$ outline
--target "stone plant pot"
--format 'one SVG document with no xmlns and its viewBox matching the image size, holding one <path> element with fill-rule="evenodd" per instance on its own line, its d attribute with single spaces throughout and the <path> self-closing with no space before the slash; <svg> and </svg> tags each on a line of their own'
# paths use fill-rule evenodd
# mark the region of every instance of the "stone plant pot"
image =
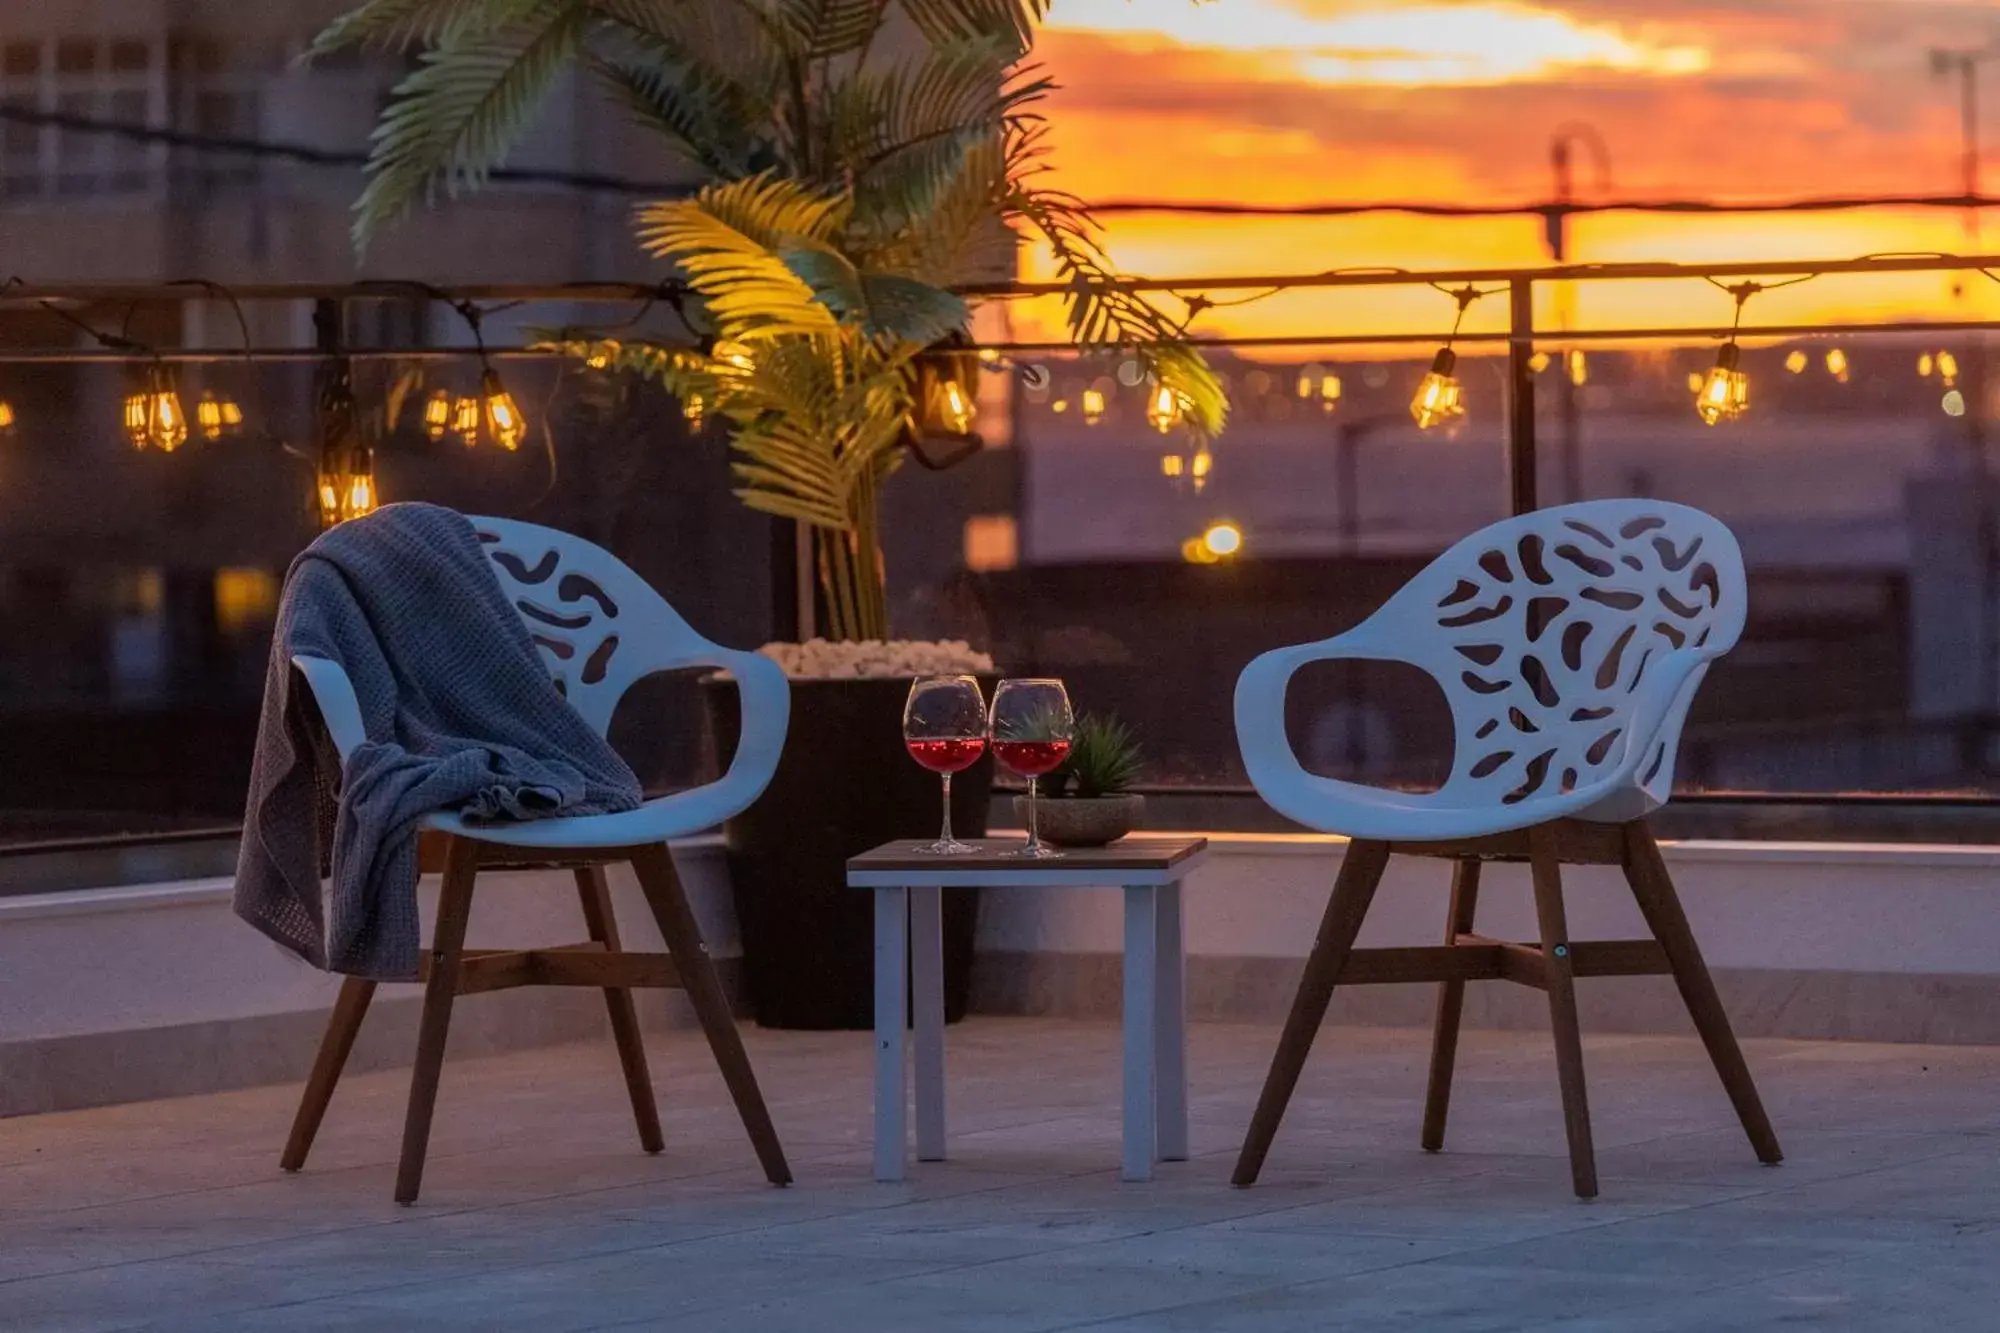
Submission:
<svg viewBox="0 0 2000 1333">
<path fill-rule="evenodd" d="M 1144 796 L 1126 793 L 1092 798 L 1041 798 L 1037 801 L 1039 833 L 1043 840 L 1053 845 L 1078 848 L 1103 846 L 1129 833 L 1141 823 L 1144 810 Z M 1014 797 L 1015 816 L 1025 828 L 1028 818 L 1028 802 L 1025 796 Z"/>
</svg>

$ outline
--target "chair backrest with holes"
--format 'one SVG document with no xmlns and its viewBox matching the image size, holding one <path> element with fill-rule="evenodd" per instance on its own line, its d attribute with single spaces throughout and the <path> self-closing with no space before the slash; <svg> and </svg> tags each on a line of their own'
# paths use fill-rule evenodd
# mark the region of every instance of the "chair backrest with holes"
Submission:
<svg viewBox="0 0 2000 1333">
<path fill-rule="evenodd" d="M 471 520 L 501 584 L 566 698 L 601 735 L 607 730 L 618 701 L 633 682 L 653 672 L 704 660 L 704 651 L 713 648 L 644 580 L 604 548 L 559 530 L 511 520 L 472 516 Z"/>
<path fill-rule="evenodd" d="M 1349 637 L 1366 642 L 1372 654 L 1414 664 L 1434 676 L 1450 704 L 1457 739 L 1452 772 L 1438 796 L 1459 803 L 1515 804 L 1584 787 L 1623 750 L 1624 730 L 1635 725 L 1635 693 L 1650 663 L 1685 647 L 1712 658 L 1736 644 L 1745 619 L 1746 585 L 1738 543 L 1718 519 L 1686 506 L 1646 500 L 1605 500 L 1549 508 L 1494 524 L 1451 547 Z M 1668 799 L 1680 729 L 1706 665 L 1704 661 L 1677 691 L 1638 763 L 1635 788 L 1593 816 L 1633 818 Z"/>
</svg>

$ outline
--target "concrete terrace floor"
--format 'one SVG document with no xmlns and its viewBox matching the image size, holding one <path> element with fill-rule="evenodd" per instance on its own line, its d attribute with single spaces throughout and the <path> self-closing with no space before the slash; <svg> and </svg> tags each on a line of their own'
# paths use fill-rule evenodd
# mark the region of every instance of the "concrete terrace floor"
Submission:
<svg viewBox="0 0 2000 1333">
<path fill-rule="evenodd" d="M 1427 1157 L 1416 1145 L 1428 1035 L 1408 1030 L 1325 1031 L 1259 1187 L 1244 1192 L 1225 1181 L 1276 1034 L 1265 1028 L 1198 1026 L 1193 1034 L 1194 1161 L 1165 1165 L 1151 1185 L 1117 1181 L 1117 1032 L 1111 1025 L 987 1018 L 951 1030 L 953 1162 L 919 1167 L 911 1184 L 884 1187 L 869 1180 L 870 1038 L 865 1034 L 746 1033 L 800 1183 L 785 1191 L 764 1185 L 698 1036 L 675 1032 L 649 1040 L 669 1145 L 658 1159 L 639 1154 L 609 1042 L 447 1064 L 424 1200 L 407 1210 L 389 1200 L 406 1074 L 359 1074 L 342 1085 L 308 1171 L 293 1178 L 275 1168 L 297 1089 L 283 1087 L 0 1122 L 0 1329 L 848 1330 L 1622 1330 L 1813 1328 L 1939 1332 L 2000 1327 L 2000 1049 L 1759 1042 L 1748 1049 L 1790 1159 L 1775 1170 L 1756 1165 L 1693 1038 L 1590 1038 L 1586 1041 L 1604 1196 L 1588 1205 L 1570 1197 L 1549 1042 L 1536 1034 L 1467 1032 L 1447 1152 Z"/>
</svg>

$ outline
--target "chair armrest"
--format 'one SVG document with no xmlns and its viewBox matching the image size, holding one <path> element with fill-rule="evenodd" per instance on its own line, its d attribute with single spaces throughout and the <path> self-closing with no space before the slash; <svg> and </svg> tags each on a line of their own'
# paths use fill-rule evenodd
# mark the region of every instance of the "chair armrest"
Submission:
<svg viewBox="0 0 2000 1333">
<path fill-rule="evenodd" d="M 731 815 L 754 802 L 774 776 L 788 733 L 790 705 L 789 683 L 780 664 L 759 654 L 717 648 L 709 664 L 727 669 L 738 686 L 740 723 L 738 745 L 727 772 L 714 784 L 718 797 L 726 795 Z"/>
<path fill-rule="evenodd" d="M 354 749 L 367 740 L 357 697 L 348 676 L 339 664 L 328 659 L 298 655 L 291 658 L 291 664 L 306 680 L 323 721 L 341 759 L 344 763 Z"/>
<path fill-rule="evenodd" d="M 1249 779 L 1270 806 L 1289 817 L 1311 825 L 1310 811 L 1320 803 L 1320 792 L 1330 783 L 1344 789 L 1355 786 L 1312 776 L 1299 763 L 1286 734 L 1284 704 L 1290 678 L 1304 666 L 1317 661 L 1347 659 L 1381 659 L 1382 649 L 1349 633 L 1315 643 L 1278 648 L 1256 657 L 1240 674 L 1234 694 L 1235 725 L 1240 750 Z"/>
</svg>

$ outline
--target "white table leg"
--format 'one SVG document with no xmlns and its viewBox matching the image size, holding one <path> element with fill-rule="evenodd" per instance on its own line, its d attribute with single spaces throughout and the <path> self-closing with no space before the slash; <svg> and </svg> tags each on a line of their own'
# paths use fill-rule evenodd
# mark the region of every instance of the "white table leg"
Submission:
<svg viewBox="0 0 2000 1333">
<path fill-rule="evenodd" d="M 1186 1043 L 1185 955 L 1184 951 L 1181 886 L 1176 882 L 1158 888 L 1156 900 L 1156 1059 L 1158 1156 L 1163 1161 L 1186 1161 L 1189 1157 Z"/>
<path fill-rule="evenodd" d="M 1123 982 L 1123 1147 L 1122 1178 L 1127 1181 L 1150 1181 L 1156 1156 L 1156 1104 L 1154 1059 L 1156 1043 L 1156 890 L 1152 887 L 1125 887 Z"/>
<path fill-rule="evenodd" d="M 931 886 L 910 889 L 910 918 L 915 1040 L 915 1085 L 917 1157 L 920 1162 L 945 1160 L 944 1006 L 941 909 L 941 889 Z"/>
<path fill-rule="evenodd" d="M 875 891 L 874 1003 L 876 1055 L 874 1164 L 877 1181 L 904 1180 L 907 1149 L 905 1059 L 906 960 L 908 932 L 908 902 L 905 888 L 881 888 Z"/>
</svg>

